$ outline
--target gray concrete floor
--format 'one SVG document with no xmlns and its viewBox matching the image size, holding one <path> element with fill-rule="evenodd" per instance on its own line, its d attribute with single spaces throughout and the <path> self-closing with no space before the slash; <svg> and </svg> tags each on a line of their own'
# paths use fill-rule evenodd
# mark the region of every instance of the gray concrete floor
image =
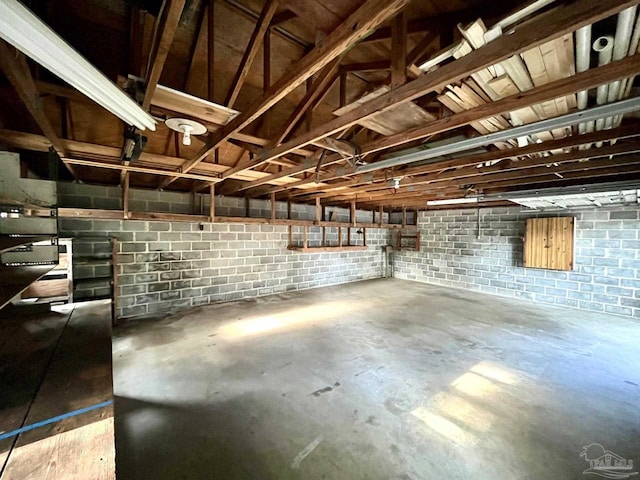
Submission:
<svg viewBox="0 0 640 480">
<path fill-rule="evenodd" d="M 526 479 L 578 479 L 601 478 L 581 473 L 590 466 L 579 453 L 592 442 L 640 464 L 640 322 L 627 318 L 554 307 L 394 279 L 383 279 L 273 296 L 254 300 L 204 307 L 159 319 L 134 321 L 116 330 L 113 349 L 116 404 L 116 465 L 119 479 Z"/>
</svg>

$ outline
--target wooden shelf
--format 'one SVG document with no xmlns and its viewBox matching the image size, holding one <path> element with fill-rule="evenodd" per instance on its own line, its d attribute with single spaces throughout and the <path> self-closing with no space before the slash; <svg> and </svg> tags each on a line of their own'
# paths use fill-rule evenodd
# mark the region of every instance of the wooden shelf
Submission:
<svg viewBox="0 0 640 480">
<path fill-rule="evenodd" d="M 14 267 L 0 266 L 0 309 L 12 300 L 11 299 L 25 290 L 33 283 L 55 267 L 57 265 L 36 265 L 34 266 L 24 266 Z"/>
<path fill-rule="evenodd" d="M 287 248 L 289 250 L 301 252 L 315 253 L 328 252 L 353 251 L 358 251 L 367 250 L 368 246 L 330 246 L 308 247 L 297 246 L 293 245 L 289 245 Z"/>
<path fill-rule="evenodd" d="M 51 239 L 56 237 L 50 236 L 10 236 L 2 235 L 0 238 L 0 252 L 4 252 L 23 245 L 29 244 Z"/>
<path fill-rule="evenodd" d="M 397 240 L 396 251 L 420 251 L 420 231 L 409 233 L 411 234 L 405 234 L 400 230 L 397 235 Z M 406 241 L 403 245 L 403 240 L 409 240 L 408 245 Z"/>
</svg>

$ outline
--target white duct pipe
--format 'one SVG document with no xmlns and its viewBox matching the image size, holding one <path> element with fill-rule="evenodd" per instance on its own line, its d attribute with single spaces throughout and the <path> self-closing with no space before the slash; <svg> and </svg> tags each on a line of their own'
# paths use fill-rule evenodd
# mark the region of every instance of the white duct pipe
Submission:
<svg viewBox="0 0 640 480">
<path fill-rule="evenodd" d="M 628 52 L 628 56 L 634 55 L 638 53 L 640 46 L 640 14 L 636 19 L 635 25 Z M 618 98 L 621 99 L 627 98 L 630 94 L 632 86 L 636 76 L 635 75 L 623 80 L 621 86 L 620 93 Z M 622 120 L 622 116 L 617 116 L 615 124 L 616 128 L 620 124 Z"/>
<path fill-rule="evenodd" d="M 591 25 L 588 25 L 577 30 L 575 35 L 576 43 L 576 70 L 578 73 L 583 72 L 588 70 L 590 66 L 591 36 Z M 587 107 L 588 99 L 588 90 L 584 90 L 577 93 L 577 106 L 579 110 L 583 110 Z M 594 128 L 594 122 L 590 122 L 590 127 L 585 123 L 580 123 L 578 126 L 578 131 L 580 135 L 588 132 L 592 132 Z"/>
<path fill-rule="evenodd" d="M 609 36 L 603 36 L 596 39 L 593 45 L 593 49 L 599 54 L 598 65 L 601 66 L 605 65 L 611 62 L 613 51 L 613 37 Z M 607 104 L 608 84 L 604 84 L 597 87 L 597 91 L 596 100 L 598 105 L 602 105 Z M 595 125 L 595 129 L 599 131 L 603 129 L 605 125 L 605 118 L 596 119 Z M 603 142 L 598 142 L 596 146 L 601 147 Z"/>
<path fill-rule="evenodd" d="M 629 49 L 637 7 L 634 6 L 624 10 L 618 14 L 616 31 L 613 48 L 612 57 L 613 61 L 617 61 L 622 59 L 627 56 Z M 617 80 L 609 84 L 607 95 L 607 102 L 613 102 L 617 100 L 620 94 L 621 81 Z M 614 117 L 610 117 L 605 120 L 605 128 L 613 128 Z"/>
<path fill-rule="evenodd" d="M 631 38 L 631 43 L 629 46 L 629 56 L 635 55 L 640 48 L 640 14 L 636 20 L 636 25 L 633 30 L 633 35 Z M 633 87 L 633 80 L 637 77 L 634 75 L 624 80 L 623 79 L 624 88 L 621 89 L 620 96 L 620 100 L 628 97 L 631 92 L 631 88 Z"/>
<path fill-rule="evenodd" d="M 494 28 L 499 28 L 501 32 L 508 28 L 539 11 L 543 8 L 555 2 L 555 0 L 532 0 L 525 6 L 516 12 L 504 18 L 495 25 Z M 427 61 L 418 67 L 421 71 L 426 72 L 448 59 L 451 58 L 460 45 L 460 42 L 453 45 L 442 50 L 432 58 Z"/>
</svg>

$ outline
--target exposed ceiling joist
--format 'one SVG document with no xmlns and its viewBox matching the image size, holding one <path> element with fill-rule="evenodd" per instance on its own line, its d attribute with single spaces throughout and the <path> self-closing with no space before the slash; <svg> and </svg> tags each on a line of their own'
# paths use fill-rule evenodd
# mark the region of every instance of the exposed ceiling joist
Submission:
<svg viewBox="0 0 640 480">
<path fill-rule="evenodd" d="M 460 80 L 479 70 L 489 67 L 516 54 L 572 32 L 578 28 L 598 21 L 636 4 L 633 0 L 621 2 L 617 0 L 605 0 L 595 3 L 590 0 L 578 0 L 569 4 L 563 4 L 550 11 L 539 16 L 515 29 L 511 34 L 502 36 L 490 43 L 449 64 L 445 65 L 363 105 L 296 138 L 278 147 L 266 152 L 245 168 L 250 168 L 272 158 L 285 154 L 291 149 L 307 145 L 320 138 L 328 136 L 374 115 L 387 110 L 400 103 L 413 100 Z"/>
<path fill-rule="evenodd" d="M 162 72 L 179 23 L 180 18 L 185 4 L 185 0 L 165 0 L 157 21 L 153 39 L 145 81 L 145 94 L 143 102 L 143 108 L 148 111 Z"/>
<path fill-rule="evenodd" d="M 347 49 L 351 45 L 365 36 L 373 29 L 396 13 L 407 4 L 408 0 L 375 0 L 366 3 L 361 7 L 333 32 L 317 47 L 299 61 L 293 71 L 279 80 L 260 98 L 247 110 L 237 117 L 219 132 L 209 139 L 197 156 L 184 164 L 182 171 L 187 172 L 205 158 L 224 141 L 234 133 L 243 129 L 269 109 L 310 77 L 319 71 Z M 227 177 L 247 168 L 244 164 L 228 170 Z M 165 187 L 179 177 L 173 177 L 162 183 L 161 188 Z"/>
</svg>

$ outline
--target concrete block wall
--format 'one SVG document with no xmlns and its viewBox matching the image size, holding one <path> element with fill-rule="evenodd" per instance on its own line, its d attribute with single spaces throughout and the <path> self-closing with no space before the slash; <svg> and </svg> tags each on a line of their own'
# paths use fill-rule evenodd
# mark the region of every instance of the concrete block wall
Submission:
<svg viewBox="0 0 640 480">
<path fill-rule="evenodd" d="M 383 277 L 384 261 L 382 246 L 388 244 L 387 229 L 366 229 L 368 249 L 352 252 L 300 253 L 287 250 L 289 227 L 272 225 L 170 222 L 75 219 L 60 219 L 61 236 L 72 237 L 74 243 L 76 290 L 77 299 L 100 297 L 110 292 L 109 280 L 105 276 L 111 249 L 109 238 L 119 238 L 118 271 L 119 316 L 123 318 L 165 312 L 220 301 L 226 301 L 367 279 Z M 68 207 L 120 209 L 121 189 L 116 187 L 60 183 L 58 205 Z M 191 194 L 131 189 L 131 210 L 179 213 L 192 213 Z M 245 199 L 232 197 L 216 197 L 216 214 L 222 216 L 245 216 Z M 252 217 L 271 217 L 270 201 L 251 200 L 250 213 Z M 292 204 L 292 218 L 309 220 L 315 217 L 315 206 Z M 309 246 L 320 245 L 321 231 L 320 227 L 310 227 L 308 233 Z M 349 209 L 331 207 L 327 210 L 334 213 L 333 220 L 347 221 Z M 204 212 L 208 212 L 209 195 L 201 195 L 195 200 Z M 333 245 L 338 245 L 337 228 L 329 228 L 326 239 Z M 287 204 L 279 202 L 276 209 L 278 218 L 286 218 Z M 362 235 L 352 228 L 352 244 L 362 245 Z M 294 243 L 302 244 L 302 229 L 296 226 L 293 239 Z M 371 212 L 357 211 L 357 219 L 371 222 Z M 343 228 L 343 241 L 346 245 L 346 229 Z"/>
<path fill-rule="evenodd" d="M 383 273 L 384 259 L 381 246 L 387 244 L 387 231 L 383 229 L 367 229 L 368 250 L 354 252 L 298 253 L 287 250 L 288 228 L 283 226 L 228 224 L 61 219 L 61 230 L 79 241 L 86 237 L 93 246 L 103 244 L 95 236 L 99 231 L 106 237 L 119 237 L 118 274 L 119 292 L 119 315 L 123 318 L 175 310 L 220 301 L 226 301 L 381 277 Z"/>
<path fill-rule="evenodd" d="M 129 196 L 129 211 L 189 214 L 195 213 L 209 215 L 210 197 L 208 193 L 196 194 L 194 211 L 192 195 L 188 193 L 131 188 Z M 73 182 L 58 182 L 58 206 L 65 207 L 107 209 L 117 210 L 122 208 L 122 189 L 117 186 L 105 186 L 84 184 Z M 246 213 L 245 198 L 217 195 L 216 200 L 216 215 L 244 217 Z M 250 216 L 254 218 L 271 218 L 270 200 L 260 199 L 250 199 Z M 292 203 L 291 219 L 315 220 L 315 206 L 311 205 Z M 349 222 L 349 209 L 336 207 L 326 207 L 327 220 L 331 215 L 331 220 Z M 276 202 L 276 218 L 287 218 L 287 202 Z M 356 221 L 370 223 L 372 219 L 372 212 L 356 210 Z M 382 221 L 388 222 L 389 216 L 386 212 Z M 376 212 L 376 220 L 380 219 Z"/>
<path fill-rule="evenodd" d="M 420 212 L 419 227 L 421 234 L 421 252 L 406 251 L 394 252 L 394 277 L 460 288 L 601 312 L 640 317 L 640 207 L 636 206 L 542 213 L 524 212 L 522 207 L 434 211 Z M 568 272 L 527 268 L 523 267 L 523 239 L 526 218 L 532 216 L 574 216 L 576 220 L 575 253 L 574 271 Z"/>
</svg>

